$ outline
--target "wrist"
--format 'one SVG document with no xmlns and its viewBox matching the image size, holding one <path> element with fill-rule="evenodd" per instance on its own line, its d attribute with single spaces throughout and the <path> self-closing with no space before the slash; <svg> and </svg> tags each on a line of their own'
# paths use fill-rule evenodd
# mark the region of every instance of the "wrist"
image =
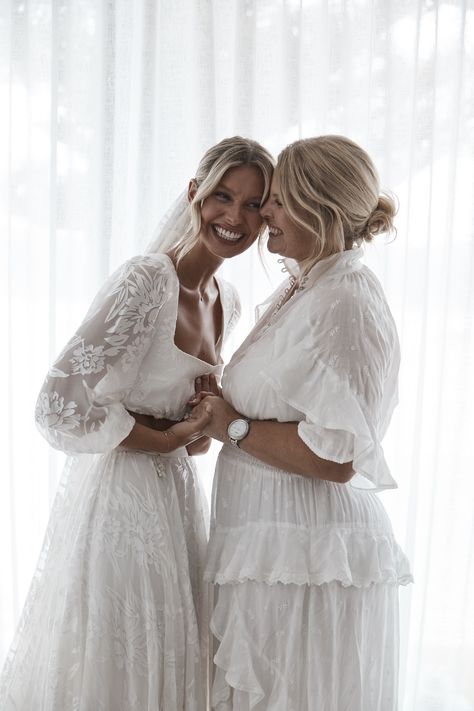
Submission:
<svg viewBox="0 0 474 711">
<path fill-rule="evenodd" d="M 170 429 L 160 431 L 161 439 L 164 443 L 163 453 L 169 453 L 179 448 L 185 444 L 181 440 L 175 432 Z"/>
<path fill-rule="evenodd" d="M 251 421 L 250 419 L 236 412 L 236 417 L 229 421 L 227 428 L 227 439 L 232 445 L 240 447 L 241 442 L 247 437 L 250 431 Z"/>
</svg>

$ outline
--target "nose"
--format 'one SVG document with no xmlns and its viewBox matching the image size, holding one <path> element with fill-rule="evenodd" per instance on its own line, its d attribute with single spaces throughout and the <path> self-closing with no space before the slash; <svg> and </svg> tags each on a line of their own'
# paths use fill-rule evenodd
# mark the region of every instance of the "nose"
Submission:
<svg viewBox="0 0 474 711">
<path fill-rule="evenodd" d="M 241 205 L 236 201 L 228 205 L 226 212 L 226 218 L 231 225 L 237 225 L 241 223 Z"/>
<path fill-rule="evenodd" d="M 260 210 L 260 214 L 263 219 L 267 220 L 271 218 L 271 212 L 270 199 L 267 199 L 265 203 L 261 206 Z"/>
</svg>

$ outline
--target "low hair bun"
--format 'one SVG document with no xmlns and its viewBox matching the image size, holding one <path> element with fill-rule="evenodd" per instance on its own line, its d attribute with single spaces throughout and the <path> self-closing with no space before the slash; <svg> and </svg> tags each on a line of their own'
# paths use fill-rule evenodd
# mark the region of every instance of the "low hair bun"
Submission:
<svg viewBox="0 0 474 711">
<path fill-rule="evenodd" d="M 312 138 L 301 139 L 283 149 L 278 158 L 277 169 L 282 206 L 292 222 L 314 236 L 313 254 L 299 264 L 301 269 L 307 271 L 319 260 L 345 250 L 349 250 L 365 241 L 369 242 L 379 233 L 395 233 L 393 219 L 397 210 L 397 202 L 390 193 L 381 191 L 379 176 L 371 158 L 363 148 L 347 137 L 335 135 L 326 135 Z"/>
<path fill-rule="evenodd" d="M 369 217 L 365 225 L 358 236 L 363 240 L 369 242 L 377 235 L 382 233 L 395 234 L 396 230 L 394 224 L 394 218 L 397 212 L 398 207 L 394 196 L 387 193 L 380 195 L 376 206 Z"/>
</svg>

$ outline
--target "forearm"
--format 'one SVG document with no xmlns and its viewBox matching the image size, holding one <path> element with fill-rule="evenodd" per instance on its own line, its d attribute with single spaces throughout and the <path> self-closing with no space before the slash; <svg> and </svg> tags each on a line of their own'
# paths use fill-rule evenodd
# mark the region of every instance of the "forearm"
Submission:
<svg viewBox="0 0 474 711">
<path fill-rule="evenodd" d="M 160 454 L 166 454 L 187 446 L 202 438 L 204 434 L 204 428 L 210 420 L 210 415 L 204 407 L 200 416 L 192 414 L 185 420 L 173 424 L 169 427 L 161 431 L 151 427 L 147 426 L 148 420 L 144 420 L 142 416 L 137 416 L 141 421 L 137 421 L 128 436 L 122 441 L 121 446 L 128 449 L 145 451 Z"/>
<path fill-rule="evenodd" d="M 191 456 L 197 456 L 205 454 L 209 451 L 211 444 L 211 438 L 204 436 L 187 445 L 186 447 L 187 453 Z"/>
<path fill-rule="evenodd" d="M 130 433 L 121 443 L 121 447 L 132 450 L 139 450 L 154 453 L 167 453 L 183 445 L 174 434 L 167 431 L 158 431 L 153 429 L 138 422 L 136 422 Z"/>
<path fill-rule="evenodd" d="M 273 420 L 252 420 L 247 435 L 239 441 L 240 448 L 245 452 L 266 463 L 289 472 L 339 483 L 347 483 L 353 475 L 352 462 L 340 463 L 325 460 L 315 454 L 298 435 L 298 423 L 294 422 L 281 423 Z M 225 443 L 229 441 L 228 428 L 231 422 L 242 417 L 225 399 L 209 395 L 192 411 L 196 416 L 205 410 L 211 416 L 204 429 L 205 434 Z"/>
<path fill-rule="evenodd" d="M 268 464 L 289 472 L 295 473 L 309 477 L 327 480 L 339 483 L 347 483 L 353 475 L 352 462 L 341 464 L 323 459 L 310 450 L 298 435 L 297 423 L 281 423 L 273 421 L 261 421 L 255 420 L 251 422 L 249 434 L 239 443 L 240 449 Z"/>
</svg>

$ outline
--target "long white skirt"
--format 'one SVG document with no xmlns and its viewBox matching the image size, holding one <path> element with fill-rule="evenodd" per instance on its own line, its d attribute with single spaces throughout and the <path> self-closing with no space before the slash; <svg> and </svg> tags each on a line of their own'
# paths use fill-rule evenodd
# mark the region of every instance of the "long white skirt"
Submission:
<svg viewBox="0 0 474 711">
<path fill-rule="evenodd" d="M 205 703 L 200 641 L 196 610 L 205 609 L 201 579 L 206 540 L 204 503 L 191 459 L 164 459 L 144 453 L 116 452 L 106 455 L 83 455 L 68 461 L 53 508 L 41 557 L 24 609 L 22 618 L 0 681 L 0 711 L 169 711 L 173 710 L 202 711 Z"/>
<path fill-rule="evenodd" d="M 251 581 L 231 585 L 217 586 L 217 601 L 212 620 L 212 630 L 219 643 L 215 658 L 216 670 L 212 693 L 212 707 L 218 711 L 336 711 L 395 711 L 397 707 L 398 661 L 398 590 L 396 585 L 374 585 L 366 589 L 353 587 L 345 588 L 337 582 L 314 586 L 277 583 L 272 586 Z"/>
<path fill-rule="evenodd" d="M 215 711 L 395 711 L 397 707 L 398 662 L 398 586 L 412 581 L 408 561 L 395 540 L 387 515 L 377 495 L 344 485 L 293 475 L 261 462 L 234 447 L 224 446 L 219 455 L 214 485 L 211 530 L 205 579 L 214 584 L 215 606 L 210 626 L 215 637 L 215 674 L 211 698 Z"/>
</svg>

